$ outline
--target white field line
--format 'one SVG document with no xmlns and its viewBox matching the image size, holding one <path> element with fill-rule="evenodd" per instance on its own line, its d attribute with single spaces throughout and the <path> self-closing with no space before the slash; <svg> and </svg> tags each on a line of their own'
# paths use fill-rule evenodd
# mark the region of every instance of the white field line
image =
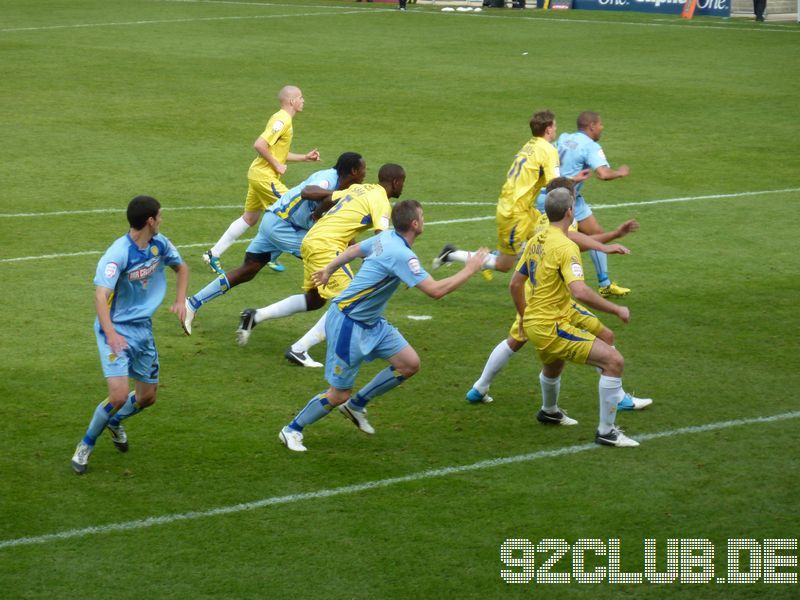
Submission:
<svg viewBox="0 0 800 600">
<path fill-rule="evenodd" d="M 593 443 L 563 447 L 553 450 L 545 450 L 527 454 L 485 460 L 465 465 L 436 468 L 402 476 L 370 481 L 363 483 L 296 494 L 270 497 L 250 502 L 219 507 L 207 510 L 168 514 L 160 516 L 63 531 L 56 533 L 4 540 L 0 540 L 0 549 L 46 543 L 120 531 L 135 530 L 178 522 L 238 513 L 273 506 L 294 504 L 304 501 L 358 493 L 413 482 L 503 466 L 511 464 L 531 462 L 543 459 L 577 454 L 601 448 Z M 658 439 L 725 429 L 740 426 L 778 422 L 800 417 L 800 410 L 769 416 L 719 422 L 696 426 L 692 426 L 635 436 L 638 441 L 645 442 Z M 632 452 L 625 449 L 619 450 L 603 448 L 608 452 Z"/>
<path fill-rule="evenodd" d="M 328 7 L 328 12 L 299 12 L 284 14 L 229 16 L 159 19 L 112 22 L 86 23 L 28 27 L 2 28 L 0 33 L 30 32 L 92 28 L 147 25 L 231 21 L 237 21 L 322 16 L 333 16 L 355 14 L 366 14 L 382 12 L 389 12 L 389 9 L 357 9 L 343 10 L 333 13 L 329 10 L 338 7 Z M 315 6 L 307 8 L 325 9 L 327 7 Z M 287 7 L 287 5 L 266 5 L 262 6 L 274 6 Z"/>
<path fill-rule="evenodd" d="M 592 205 L 592 209 L 614 208 L 655 204 L 744 197 L 772 194 L 800 192 L 800 187 L 771 190 L 766 190 L 721 194 L 683 197 L 651 200 L 614 204 Z M 113 208 L 83 209 L 42 212 L 0 213 L 0 218 L 29 218 L 55 216 L 70 216 L 75 215 L 124 213 L 124 209 L 117 207 Z M 496 202 L 478 201 L 427 201 L 424 206 L 496 206 Z M 243 203 L 229 205 L 206 205 L 179 207 L 168 207 L 167 212 L 193 210 L 203 210 L 242 209 Z"/>
<path fill-rule="evenodd" d="M 777 190 L 771 190 L 673 198 L 602 205 L 592 205 L 593 210 L 627 207 L 645 206 L 669 203 L 678 203 L 703 200 L 725 199 L 781 193 L 789 193 L 800 192 L 800 188 L 788 188 Z M 0 264 L 16 263 L 40 260 L 59 259 L 86 256 L 100 256 L 105 251 L 97 250 L 76 252 L 40 255 L 0 259 Z M 123 213 L 118 207 L 114 209 L 104 209 L 65 211 L 42 213 L 32 213 L 0 214 L 0 218 L 7 218 L 39 216 L 56 216 L 95 213 Z M 494 220 L 495 215 L 425 222 L 427 226 L 448 225 L 453 224 Z M 495 203 L 485 202 L 428 202 L 428 206 L 495 206 Z M 238 205 L 183 207 L 167 209 L 171 211 L 176 210 L 228 209 L 242 207 Z M 212 241 L 178 245 L 177 249 L 185 249 L 202 247 L 207 248 L 213 245 Z M 249 243 L 253 238 L 239 239 L 234 244 L 240 244 Z"/>
<path fill-rule="evenodd" d="M 296 8 L 328 9 L 328 12 L 313 12 L 273 15 L 228 16 L 154 20 L 142 20 L 122 22 L 89 23 L 30 27 L 2 28 L 0 33 L 6 33 L 106 27 L 131 26 L 173 23 L 185 23 L 209 21 L 226 21 L 337 15 L 346 14 L 372 14 L 395 12 L 396 9 L 366 8 L 342 10 L 345 7 L 328 7 L 313 5 L 295 5 Z M 634 22 L 588 19 L 578 19 L 515 15 L 516 21 L 545 21 L 549 23 L 576 23 L 594 26 L 598 24 L 644 27 L 658 27 L 692 29 L 705 29 L 735 31 L 752 31 L 762 33 L 800 33 L 797 28 L 774 29 L 770 24 L 762 24 L 758 27 L 731 26 L 724 23 L 720 25 L 702 25 L 693 23 L 652 21 L 648 22 Z M 277 7 L 283 8 L 290 5 L 239 1 L 231 2 L 220 0 L 165 0 L 189 3 L 205 3 L 255 6 L 268 8 Z M 487 18 L 491 19 L 510 18 L 507 16 L 469 13 L 470 18 Z M 439 11 L 421 10 L 408 11 L 417 15 L 431 15 L 446 16 Z M 446 18 L 458 18 L 448 14 Z M 332 9 L 339 12 L 332 13 Z"/>
</svg>

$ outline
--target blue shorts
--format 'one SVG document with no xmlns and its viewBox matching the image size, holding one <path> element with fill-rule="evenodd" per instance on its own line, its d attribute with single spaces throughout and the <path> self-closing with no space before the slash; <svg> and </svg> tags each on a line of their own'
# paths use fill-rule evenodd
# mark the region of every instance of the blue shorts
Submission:
<svg viewBox="0 0 800 600">
<path fill-rule="evenodd" d="M 382 317 L 375 325 L 369 326 L 351 319 L 340 310 L 336 304 L 332 304 L 328 310 L 325 326 L 328 341 L 327 346 L 325 373 L 326 379 L 330 385 L 338 389 L 352 389 L 361 364 L 378 358 L 387 359 L 399 352 L 409 344 L 397 329 Z"/>
<path fill-rule="evenodd" d="M 578 194 L 576 198 L 575 207 L 575 211 L 574 221 L 581 222 L 593 214 L 591 208 L 582 195 Z M 537 199 L 537 209 L 544 214 L 545 212 L 544 206 L 546 195 L 545 193 L 541 193 Z"/>
<path fill-rule="evenodd" d="M 300 259 L 300 245 L 307 232 L 303 229 L 297 229 L 270 211 L 266 211 L 262 219 L 257 233 L 245 252 L 252 254 L 265 254 L 269 253 L 273 262 L 283 252 L 289 252 Z"/>
<path fill-rule="evenodd" d="M 94 329 L 103 372 L 105 377 L 128 377 L 146 383 L 159 383 L 159 359 L 152 331 L 152 324 L 151 320 L 135 323 L 114 323 L 115 330 L 127 340 L 128 347 L 121 356 L 115 355 L 108 344 L 106 336 L 96 319 Z"/>
</svg>

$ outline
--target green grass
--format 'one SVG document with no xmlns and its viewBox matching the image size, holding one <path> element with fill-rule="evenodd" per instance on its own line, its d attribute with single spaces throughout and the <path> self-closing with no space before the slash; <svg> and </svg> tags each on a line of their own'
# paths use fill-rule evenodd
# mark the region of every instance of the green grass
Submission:
<svg viewBox="0 0 800 600">
<path fill-rule="evenodd" d="M 277 443 L 277 430 L 325 384 L 322 372 L 290 367 L 281 352 L 320 316 L 308 313 L 259 327 L 247 348 L 236 347 L 233 336 L 240 308 L 265 305 L 299 290 L 302 265 L 286 256 L 284 274 L 264 273 L 198 313 L 194 336 L 185 339 L 165 305 L 154 317 L 163 375 L 157 405 L 128 423 L 132 451 L 122 456 L 101 438 L 85 477 L 74 477 L 67 462 L 105 388 L 93 339 L 92 275 L 101 252 L 125 230 L 124 205 L 137 193 L 155 194 L 165 206 L 163 228 L 192 267 L 192 292 L 212 278 L 198 257 L 241 211 L 253 141 L 275 108 L 275 93 L 286 82 L 303 87 L 307 110 L 295 119 L 295 151 L 319 147 L 326 166 L 347 149 L 364 153 L 372 182 L 382 162 L 400 162 L 409 172 L 404 196 L 422 200 L 429 226 L 414 248 L 426 264 L 446 241 L 470 247 L 495 244 L 492 220 L 493 204 L 512 156 L 528 137 L 527 120 L 536 108 L 551 107 L 566 132 L 581 109 L 599 110 L 607 123 L 603 145 L 613 165 L 630 164 L 632 176 L 612 183 L 589 181 L 585 193 L 607 227 L 634 216 L 643 227 L 624 241 L 633 254 L 609 259 L 614 277 L 632 288 L 630 326 L 606 318 L 626 359 L 625 388 L 657 400 L 647 412 L 618 416 L 631 436 L 797 411 L 800 376 L 796 310 L 799 266 L 793 220 L 799 185 L 797 88 L 800 75 L 796 28 L 703 18 L 689 22 L 648 15 L 489 10 L 482 15 L 447 15 L 421 5 L 401 15 L 388 6 L 314 1 L 253 4 L 149 1 L 4 1 L 0 27 L 2 152 L 0 214 L 110 209 L 103 213 L 0 218 L 0 542 L 289 496 L 591 443 L 597 416 L 595 371 L 570 365 L 563 378 L 561 402 L 581 424 L 563 431 L 537 425 L 539 363 L 526 347 L 495 380 L 492 405 L 470 407 L 462 398 L 514 318 L 505 275 L 471 281 L 460 291 L 436 303 L 414 290 L 397 292 L 386 313 L 422 356 L 421 373 L 370 407 L 377 435 L 368 438 L 335 415 L 306 430 L 307 455 L 291 455 Z M 462 597 L 545 594 L 549 597 L 673 596 L 686 590 L 700 597 L 797 597 L 796 585 L 509 585 L 501 580 L 500 546 L 506 538 L 621 539 L 623 570 L 642 572 L 644 539 L 704 538 L 715 543 L 717 574 L 724 574 L 727 538 L 798 538 L 796 452 L 800 421 L 789 419 L 656 438 L 631 451 L 595 449 L 425 478 L 349 493 L 140 528 L 0 548 L 0 595 L 7 597 Z M 658 204 L 642 201 L 770 190 L 790 191 Z M 296 163 L 284 178 L 292 186 L 316 168 Z M 223 258 L 228 268 L 237 265 L 245 245 L 237 243 Z M 382 365 L 366 365 L 358 381 L 366 382 Z M 432 321 L 408 321 L 408 314 L 431 314 Z M 569 556 L 556 569 L 569 571 Z"/>
</svg>

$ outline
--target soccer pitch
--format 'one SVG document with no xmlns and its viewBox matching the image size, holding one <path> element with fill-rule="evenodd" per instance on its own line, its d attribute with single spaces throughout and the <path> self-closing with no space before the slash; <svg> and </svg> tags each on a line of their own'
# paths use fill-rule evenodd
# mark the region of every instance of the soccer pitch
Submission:
<svg viewBox="0 0 800 600">
<path fill-rule="evenodd" d="M 671 597 L 687 589 L 700 597 L 798 597 L 797 462 L 800 423 L 797 297 L 800 266 L 792 209 L 800 199 L 798 26 L 649 15 L 497 10 L 477 14 L 441 13 L 438 7 L 307 1 L 4 0 L 0 24 L 2 153 L 0 176 L 0 525 L 0 597 L 354 597 Z M 174 287 L 153 319 L 162 368 L 158 403 L 126 423 L 132 450 L 120 455 L 103 435 L 82 478 L 73 475 L 68 461 L 105 389 L 93 335 L 93 273 L 104 248 L 127 230 L 124 207 L 136 194 L 152 194 L 164 205 L 162 228 L 192 269 L 190 293 L 214 279 L 199 257 L 242 211 L 253 141 L 277 106 L 276 91 L 289 82 L 303 88 L 306 110 L 295 117 L 293 152 L 319 148 L 325 168 L 346 150 L 364 154 L 371 183 L 385 161 L 403 164 L 408 175 L 403 197 L 421 200 L 427 229 L 414 248 L 425 265 L 449 241 L 465 248 L 495 246 L 494 205 L 514 152 L 529 138 L 528 118 L 545 107 L 557 114 L 559 132 L 573 131 L 579 111 L 597 110 L 607 126 L 601 141 L 613 167 L 628 163 L 632 175 L 614 182 L 587 181 L 584 194 L 607 229 L 635 217 L 642 229 L 623 240 L 632 255 L 608 260 L 613 278 L 631 288 L 629 326 L 603 315 L 626 359 L 625 389 L 656 400 L 646 411 L 619 414 L 618 423 L 642 446 L 631 449 L 601 448 L 592 443 L 598 417 L 596 372 L 571 364 L 563 374 L 560 403 L 580 424 L 554 429 L 537 424 L 540 364 L 529 346 L 516 355 L 491 386 L 492 405 L 469 405 L 463 398 L 514 319 L 507 274 L 475 279 L 437 303 L 415 290 L 397 291 L 386 314 L 421 355 L 420 374 L 370 405 L 371 437 L 335 414 L 306 430 L 307 454 L 291 454 L 277 441 L 278 430 L 326 384 L 321 370 L 291 367 L 282 352 L 322 315 L 316 312 L 261 324 L 245 348 L 233 341 L 239 312 L 300 291 L 301 262 L 284 255 L 285 273 L 268 270 L 199 311 L 190 339 L 168 311 Z M 295 162 L 283 178 L 291 187 L 322 166 Z M 739 568 L 752 583 L 735 586 L 729 556 L 740 543 Z M 243 238 L 222 257 L 225 268 L 238 266 L 246 246 Z M 374 362 L 361 370 L 357 387 L 384 366 Z M 587 282 L 594 284 L 594 269 L 586 256 Z M 569 583 L 545 584 L 548 575 Z"/>
</svg>

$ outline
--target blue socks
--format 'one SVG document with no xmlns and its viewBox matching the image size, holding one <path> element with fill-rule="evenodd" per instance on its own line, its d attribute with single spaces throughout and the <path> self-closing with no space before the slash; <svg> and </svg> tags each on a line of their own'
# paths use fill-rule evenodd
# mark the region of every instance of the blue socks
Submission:
<svg viewBox="0 0 800 600">
<path fill-rule="evenodd" d="M 230 284 L 225 273 L 211 282 L 199 292 L 188 299 L 191 306 L 196 311 L 203 305 L 220 296 L 228 292 L 231 288 Z"/>
<path fill-rule="evenodd" d="M 395 374 L 395 369 L 392 365 L 381 370 L 369 383 L 356 393 L 354 397 L 349 400 L 348 405 L 355 410 L 362 413 L 368 402 L 380 395 L 384 394 L 399 385 L 407 379 L 404 376 Z"/>
<path fill-rule="evenodd" d="M 128 397 L 127 401 L 123 405 L 108 421 L 108 425 L 112 427 L 117 427 L 123 420 L 144 410 L 137 402 L 134 392 L 131 392 Z"/>
<path fill-rule="evenodd" d="M 291 429 L 302 432 L 303 428 L 319 420 L 331 412 L 333 407 L 329 402 L 327 398 L 327 391 L 315 395 L 293 420 L 288 426 Z"/>
<path fill-rule="evenodd" d="M 97 439 L 105 428 L 114 409 L 107 397 L 96 408 L 92 420 L 82 441 L 93 448 Z"/>
<path fill-rule="evenodd" d="M 608 274 L 608 257 L 605 253 L 594 250 L 590 250 L 589 252 L 596 271 L 599 287 L 605 287 L 611 284 Z"/>
<path fill-rule="evenodd" d="M 100 403 L 96 408 L 92 420 L 82 441 L 88 445 L 93 447 L 97 439 L 108 425 L 115 427 L 119 426 L 121 421 L 142 411 L 143 409 L 136 401 L 135 392 L 130 392 L 127 400 L 118 411 L 114 411 L 113 407 L 107 398 Z"/>
</svg>

